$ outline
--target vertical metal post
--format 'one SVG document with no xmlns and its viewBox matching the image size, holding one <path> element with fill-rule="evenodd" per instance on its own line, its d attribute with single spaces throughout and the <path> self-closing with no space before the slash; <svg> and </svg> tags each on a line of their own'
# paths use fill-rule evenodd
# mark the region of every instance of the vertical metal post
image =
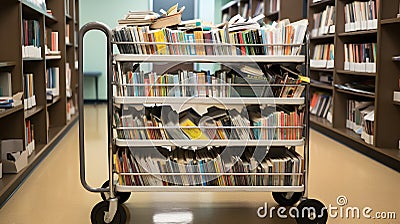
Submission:
<svg viewBox="0 0 400 224">
<path fill-rule="evenodd" d="M 306 199 L 308 198 L 308 189 L 309 167 L 309 151 L 310 129 L 310 115 L 309 111 L 310 107 L 310 83 L 306 83 L 305 104 L 305 133 L 304 158 L 305 167 L 304 174 L 304 193 L 303 198 Z M 306 77 L 310 78 L 310 46 L 309 48 L 310 41 L 309 36 L 309 32 L 307 32 L 306 36 L 305 63 L 305 72 Z"/>
<path fill-rule="evenodd" d="M 112 34 L 109 28 L 104 24 L 96 22 L 93 22 L 86 24 L 80 29 L 79 34 L 79 67 L 78 72 L 79 76 L 78 81 L 79 115 L 79 144 L 80 166 L 80 179 L 82 184 L 85 189 L 91 192 L 105 192 L 110 191 L 111 198 L 115 197 L 114 196 L 114 191 L 112 183 L 113 183 L 112 178 L 113 176 L 112 169 L 112 104 L 112 52 L 113 54 L 111 40 Z M 106 42 L 107 50 L 107 85 L 108 115 L 108 148 L 109 168 L 110 188 L 94 188 L 88 185 L 85 175 L 86 175 L 85 165 L 84 134 L 84 115 L 83 84 L 83 39 L 85 34 L 91 30 L 97 30 L 101 31 L 105 34 L 107 43 Z"/>
</svg>

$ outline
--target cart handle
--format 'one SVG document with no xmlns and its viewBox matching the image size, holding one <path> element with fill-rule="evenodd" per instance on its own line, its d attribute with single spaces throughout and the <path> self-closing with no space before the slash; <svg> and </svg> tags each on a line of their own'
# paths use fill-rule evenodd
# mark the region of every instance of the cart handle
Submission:
<svg viewBox="0 0 400 224">
<path fill-rule="evenodd" d="M 94 30 L 98 30 L 103 32 L 107 38 L 106 42 L 107 50 L 107 90 L 108 112 L 108 148 L 109 146 L 108 154 L 109 177 L 112 178 L 112 163 L 111 158 L 112 150 L 111 139 L 112 132 L 110 120 L 112 117 L 111 111 L 110 109 L 112 105 L 112 93 L 111 89 L 112 77 L 112 42 L 111 44 L 112 33 L 106 24 L 96 22 L 91 22 L 86 24 L 80 29 L 79 34 L 79 57 L 78 72 L 79 76 L 78 81 L 78 89 L 79 106 L 78 104 L 79 112 L 79 142 L 80 164 L 80 177 L 81 183 L 85 189 L 91 192 L 107 192 L 111 190 L 108 188 L 94 188 L 89 185 L 86 180 L 85 171 L 85 164 L 84 123 L 84 111 L 83 104 L 84 106 L 83 91 L 83 48 L 84 44 L 83 39 L 85 35 L 88 31 Z"/>
</svg>

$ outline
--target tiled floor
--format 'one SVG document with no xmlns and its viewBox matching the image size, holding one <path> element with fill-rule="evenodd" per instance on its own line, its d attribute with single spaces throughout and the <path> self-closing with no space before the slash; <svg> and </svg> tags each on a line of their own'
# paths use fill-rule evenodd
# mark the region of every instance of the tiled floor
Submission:
<svg viewBox="0 0 400 224">
<path fill-rule="evenodd" d="M 400 174 L 376 162 L 317 132 L 311 131 L 311 149 L 309 195 L 324 202 L 326 206 L 332 205 L 343 209 L 345 218 L 346 208 L 357 207 L 361 210 L 360 219 L 330 218 L 328 223 L 400 223 Z M 100 195 L 88 192 L 81 186 L 79 178 L 78 127 L 76 124 L 48 157 L 44 160 L 15 194 L 0 211 L 0 223 L 32 224 L 63 223 L 90 223 L 90 212 L 94 205 L 100 201 Z M 125 205 L 130 214 L 130 222 L 139 224 L 146 223 L 295 223 L 294 220 L 278 218 L 275 213 L 273 218 L 258 218 L 257 209 L 267 201 L 269 207 L 277 206 L 269 193 L 234 193 L 230 192 L 220 193 L 147 193 L 135 193 Z M 106 111 L 104 105 L 87 106 L 85 112 L 86 127 L 87 165 L 87 178 L 89 183 L 94 186 L 100 186 L 107 176 L 106 137 Z M 368 214 L 373 215 L 380 211 L 386 212 L 395 211 L 397 216 L 395 220 L 367 219 L 363 217 L 362 211 L 365 206 L 374 209 Z M 337 197 L 342 195 L 348 198 L 347 205 L 340 207 L 337 203 Z M 340 208 L 337 213 L 340 218 Z M 333 216 L 336 210 L 332 210 Z"/>
</svg>

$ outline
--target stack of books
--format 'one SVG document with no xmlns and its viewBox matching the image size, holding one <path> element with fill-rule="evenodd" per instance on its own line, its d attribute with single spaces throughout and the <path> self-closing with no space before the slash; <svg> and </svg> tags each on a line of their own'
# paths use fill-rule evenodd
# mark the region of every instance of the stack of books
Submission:
<svg viewBox="0 0 400 224">
<path fill-rule="evenodd" d="M 152 139 L 159 140 L 174 139 L 186 140 L 190 139 L 194 140 L 217 139 L 227 140 L 230 139 L 253 140 L 297 140 L 302 138 L 302 127 L 304 116 L 304 112 L 295 110 L 286 112 L 282 111 L 271 111 L 271 108 L 250 107 L 243 107 L 241 111 L 234 109 L 223 109 L 215 106 L 207 108 L 207 113 L 201 115 L 191 108 L 181 112 L 179 114 L 169 106 L 160 106 L 146 107 L 142 110 L 138 110 L 132 106 L 127 106 L 127 108 L 114 111 L 114 124 L 116 128 L 116 136 L 121 139 Z"/>
<path fill-rule="evenodd" d="M 347 70 L 359 72 L 363 72 L 376 73 L 376 63 L 377 55 L 376 57 L 377 48 L 376 50 L 377 44 L 375 43 L 371 43 L 355 44 L 349 43 L 344 45 L 344 54 L 345 59 L 344 64 L 344 70 Z"/>
<path fill-rule="evenodd" d="M 316 44 L 314 48 L 314 52 L 313 57 L 310 61 L 310 66 L 313 68 L 333 68 L 334 66 L 334 44 Z"/>
<path fill-rule="evenodd" d="M 147 26 L 140 27 L 134 26 L 119 26 L 113 30 L 113 35 L 114 39 L 117 43 L 120 53 L 125 54 L 145 54 L 168 55 L 299 55 L 307 28 L 308 20 L 301 20 L 297 22 L 291 23 L 287 20 L 283 20 L 278 23 L 259 28 L 260 26 L 255 22 L 245 22 L 241 23 L 237 22 L 228 26 L 223 29 L 213 29 L 209 31 L 198 31 L 188 32 L 166 28 L 152 30 Z M 281 46 L 284 44 L 292 44 L 292 46 Z M 252 24 L 257 24 L 253 28 Z"/>
<path fill-rule="evenodd" d="M 377 29 L 378 25 L 377 18 L 377 12 L 376 1 L 371 0 L 367 2 L 359 1 L 355 1 L 351 3 L 345 5 L 344 9 L 345 19 L 345 32 L 349 32 L 363 30 L 370 30 Z"/>
<path fill-rule="evenodd" d="M 331 6 L 327 5 L 325 10 L 319 13 L 317 13 L 313 14 L 314 26 L 311 32 L 311 36 L 313 37 L 322 36 L 327 34 L 331 34 L 335 33 L 335 26 L 334 22 L 335 18 L 335 6 Z"/>
<path fill-rule="evenodd" d="M 203 148 L 195 151 L 179 148 L 171 151 L 161 148 L 145 152 L 134 149 L 135 151 L 134 155 L 126 148 L 119 148 L 114 155 L 114 165 L 117 173 L 131 173 L 135 175 L 120 175 L 118 180 L 120 185 L 135 186 L 300 186 L 302 182 L 302 173 L 304 170 L 304 161 L 303 157 L 294 151 L 286 149 L 285 147 L 280 147 L 271 149 L 267 156 L 258 161 L 251 155 L 255 148 L 246 148 L 245 152 L 241 155 L 224 156 L 221 148 Z M 248 173 L 248 175 L 236 175 L 239 173 Z M 282 175 L 268 175 L 278 173 Z M 175 174 L 173 175 L 163 175 L 163 173 L 168 174 Z"/>
</svg>

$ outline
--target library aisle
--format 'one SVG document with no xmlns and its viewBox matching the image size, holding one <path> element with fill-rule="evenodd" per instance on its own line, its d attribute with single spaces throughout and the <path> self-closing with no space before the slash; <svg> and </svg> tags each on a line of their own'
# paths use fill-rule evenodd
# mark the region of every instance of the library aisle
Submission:
<svg viewBox="0 0 400 224">
<path fill-rule="evenodd" d="M 327 223 L 399 223 L 400 217 L 400 197 L 398 193 L 400 182 L 400 173 L 393 170 L 358 153 L 315 131 L 311 131 L 311 147 L 309 197 L 321 200 L 325 205 L 339 207 L 336 199 L 340 196 L 347 196 L 347 204 L 343 208 L 353 207 L 364 208 L 369 206 L 372 210 L 370 215 L 380 212 L 396 212 L 396 220 L 357 219 L 335 218 L 329 218 Z M 76 124 L 50 154 L 29 177 L 21 187 L 0 211 L 0 223 L 28 223 L 32 224 L 61 223 L 89 223 L 90 212 L 94 205 L 101 200 L 99 195 L 85 191 L 79 180 L 78 127 Z M 203 193 L 133 193 L 133 197 L 125 204 L 129 210 L 131 223 L 143 224 L 150 223 L 295 223 L 294 220 L 280 218 L 275 214 L 271 221 L 269 217 L 262 219 L 257 216 L 257 209 L 267 202 L 269 207 L 277 206 L 270 193 Z M 107 175 L 106 158 L 106 105 L 91 105 L 85 107 L 87 159 L 88 168 L 87 173 L 88 182 L 92 185 L 99 186 L 103 183 Z"/>
</svg>

